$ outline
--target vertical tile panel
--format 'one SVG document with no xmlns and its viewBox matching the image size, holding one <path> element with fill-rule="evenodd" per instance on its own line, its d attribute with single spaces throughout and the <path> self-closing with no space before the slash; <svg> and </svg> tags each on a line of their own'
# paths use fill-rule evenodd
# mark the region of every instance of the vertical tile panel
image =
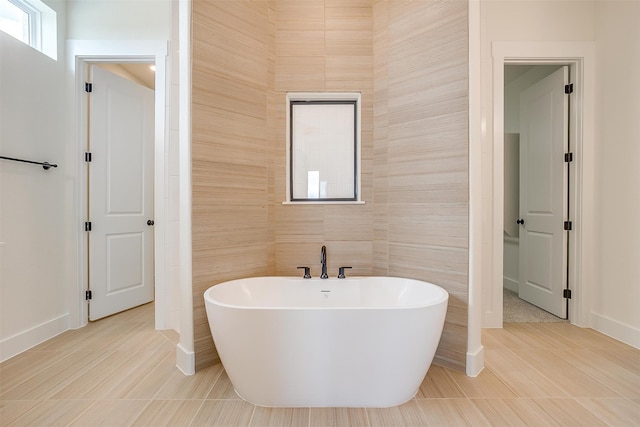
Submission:
<svg viewBox="0 0 640 427">
<path fill-rule="evenodd" d="M 289 274 L 299 265 L 311 265 L 313 275 L 319 267 L 319 251 L 323 244 L 327 246 L 329 267 L 336 270 L 338 266 L 356 264 L 358 274 L 372 274 L 373 204 L 373 172 L 372 155 L 373 141 L 372 7 L 370 0 L 346 0 L 336 1 L 314 0 L 305 1 L 277 0 L 276 5 L 275 96 L 270 99 L 276 104 L 269 107 L 273 111 L 278 111 L 273 144 L 274 182 L 275 241 L 277 270 L 279 274 Z M 285 115 L 284 106 L 286 93 L 292 91 L 362 92 L 362 193 L 367 205 L 283 206 L 286 168 Z"/>
<path fill-rule="evenodd" d="M 192 6 L 192 193 L 193 205 L 192 214 L 194 338 L 197 370 L 218 360 L 210 333 L 204 308 L 203 293 L 208 287 L 223 281 L 245 276 L 266 275 L 271 271 L 271 242 L 269 210 L 269 159 L 267 101 L 273 74 L 273 15 L 267 2 L 234 1 L 230 2 L 194 2 Z"/>
<path fill-rule="evenodd" d="M 421 2 L 377 2 L 376 7 L 381 24 L 386 17 L 386 38 L 384 32 L 375 34 L 374 67 L 376 104 L 376 135 L 374 152 L 378 159 L 375 182 L 383 187 L 376 191 L 377 220 L 387 228 L 377 230 L 381 240 L 377 245 L 381 257 L 386 250 L 389 274 L 413 277 L 439 284 L 450 292 L 450 301 L 444 331 L 436 357 L 439 363 L 459 368 L 465 366 L 468 293 L 468 97 L 467 4 L 458 1 Z M 378 201 L 386 203 L 385 210 L 378 206 Z M 386 119 L 385 128 L 377 123 Z"/>
</svg>

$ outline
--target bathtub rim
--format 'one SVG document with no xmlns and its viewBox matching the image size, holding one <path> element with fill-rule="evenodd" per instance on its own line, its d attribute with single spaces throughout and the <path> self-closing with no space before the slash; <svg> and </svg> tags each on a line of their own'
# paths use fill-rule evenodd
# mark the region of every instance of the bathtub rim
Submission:
<svg viewBox="0 0 640 427">
<path fill-rule="evenodd" d="M 344 279 L 340 279 L 332 277 L 328 279 L 320 279 L 318 276 L 307 280 L 297 276 L 255 276 L 228 280 L 211 286 L 204 291 L 203 297 L 206 303 L 217 305 L 223 307 L 241 310 L 406 310 L 417 309 L 439 305 L 445 303 L 447 304 L 450 296 L 449 292 L 441 286 L 433 283 L 418 279 L 393 276 L 351 276 Z M 434 288 L 440 294 L 439 298 L 435 298 L 425 303 L 410 305 L 394 305 L 360 306 L 355 305 L 349 306 L 339 306 L 335 307 L 329 306 L 285 306 L 281 305 L 265 306 L 255 306 L 232 304 L 221 302 L 212 298 L 210 292 L 216 287 L 222 285 L 231 286 L 236 283 L 246 280 L 250 280 L 265 279 L 265 278 L 276 279 L 292 279 L 300 282 L 307 281 L 313 281 L 314 284 L 333 283 L 341 281 L 352 281 L 358 279 L 391 279 L 404 280 Z"/>
</svg>

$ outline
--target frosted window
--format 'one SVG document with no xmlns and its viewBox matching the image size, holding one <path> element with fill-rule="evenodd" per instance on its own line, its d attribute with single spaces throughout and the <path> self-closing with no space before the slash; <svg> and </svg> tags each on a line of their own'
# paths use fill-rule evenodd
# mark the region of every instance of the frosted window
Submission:
<svg viewBox="0 0 640 427">
<path fill-rule="evenodd" d="M 290 101 L 290 192 L 290 201 L 356 201 L 358 196 L 357 191 L 357 100 L 304 100 L 306 101 Z"/>
</svg>

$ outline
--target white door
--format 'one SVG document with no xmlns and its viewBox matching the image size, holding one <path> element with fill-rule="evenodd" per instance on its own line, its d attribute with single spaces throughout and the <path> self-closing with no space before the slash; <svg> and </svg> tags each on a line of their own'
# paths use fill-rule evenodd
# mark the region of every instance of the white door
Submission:
<svg viewBox="0 0 640 427">
<path fill-rule="evenodd" d="M 520 214 L 519 287 L 519 297 L 559 317 L 566 318 L 566 300 L 562 297 L 567 281 L 566 273 L 567 259 L 566 255 L 567 233 L 564 229 L 567 209 L 565 190 L 567 186 L 567 170 L 564 159 L 568 136 L 568 97 L 563 90 L 568 81 L 568 67 L 564 67 L 523 91 L 520 97 Z"/>
<path fill-rule="evenodd" d="M 92 226 L 89 234 L 89 287 L 91 291 L 91 299 L 89 303 L 89 319 L 94 320 L 152 301 L 154 297 L 153 194 L 154 102 L 154 91 L 120 77 L 96 66 L 92 66 L 92 90 L 89 96 L 89 134 L 91 158 L 89 165 L 89 218 Z"/>
</svg>

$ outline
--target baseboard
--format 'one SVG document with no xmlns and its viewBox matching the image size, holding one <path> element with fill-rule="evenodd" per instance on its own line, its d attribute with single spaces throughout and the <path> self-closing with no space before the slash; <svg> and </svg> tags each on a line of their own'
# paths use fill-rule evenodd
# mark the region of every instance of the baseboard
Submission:
<svg viewBox="0 0 640 427">
<path fill-rule="evenodd" d="M 181 344 L 177 344 L 176 357 L 177 360 L 176 365 L 180 371 L 182 371 L 186 375 L 195 375 L 195 353 L 185 350 Z"/>
<path fill-rule="evenodd" d="M 508 277 L 504 276 L 503 279 L 503 287 L 516 293 L 520 292 L 519 291 L 519 283 L 518 281 Z"/>
<path fill-rule="evenodd" d="M 42 323 L 34 327 L 4 339 L 0 341 L 0 363 L 19 354 L 68 330 L 70 323 L 70 316 L 68 313 Z"/>
<path fill-rule="evenodd" d="M 639 329 L 610 318 L 600 314 L 591 312 L 590 319 L 590 324 L 591 328 L 615 339 L 625 343 L 637 349 L 640 349 L 640 331 Z"/>
<path fill-rule="evenodd" d="M 479 346 L 475 351 L 471 352 L 467 352 L 466 357 L 466 375 L 472 377 L 477 377 L 484 368 L 484 346 Z"/>
</svg>

